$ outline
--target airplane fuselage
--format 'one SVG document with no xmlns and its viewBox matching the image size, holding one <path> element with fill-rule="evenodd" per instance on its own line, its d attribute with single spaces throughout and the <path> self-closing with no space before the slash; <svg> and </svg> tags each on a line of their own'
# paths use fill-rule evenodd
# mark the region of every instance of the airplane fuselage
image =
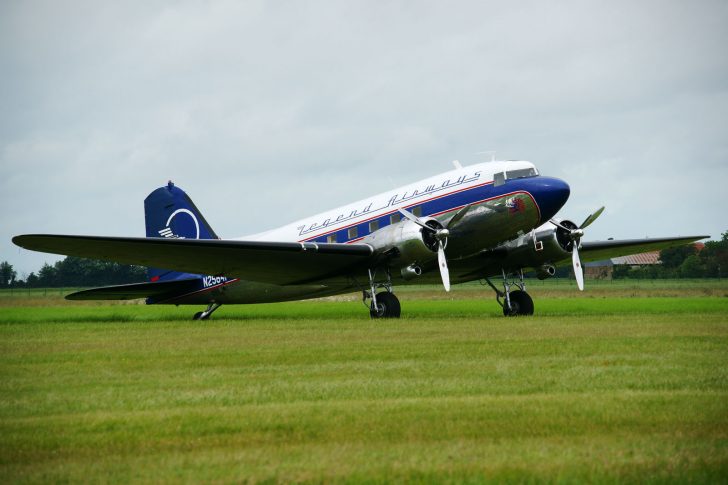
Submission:
<svg viewBox="0 0 728 485">
<path fill-rule="evenodd" d="M 452 170 L 427 179 L 294 222 L 273 230 L 236 239 L 250 241 L 286 241 L 306 243 L 368 244 L 377 252 L 397 247 L 400 254 L 388 259 L 389 276 L 399 284 L 421 284 L 439 282 L 436 255 L 422 245 L 421 229 L 402 217 L 400 210 L 405 210 L 425 220 L 434 220 L 446 225 L 457 211 L 468 205 L 466 214 L 453 230 L 446 249 L 454 284 L 490 275 L 473 275 L 469 261 L 486 248 L 491 248 L 533 230 L 555 215 L 568 198 L 570 189 L 563 180 L 541 176 L 533 164 L 526 161 L 505 161 L 478 164 Z M 187 304 L 214 301 L 221 303 L 252 303 L 294 300 L 339 294 L 367 289 L 367 274 L 339 275 L 309 284 L 277 285 L 223 278 L 214 275 L 203 277 L 198 288 L 185 295 L 167 299 L 148 299 L 149 303 Z M 412 266 L 421 271 L 419 275 L 407 273 Z"/>
</svg>

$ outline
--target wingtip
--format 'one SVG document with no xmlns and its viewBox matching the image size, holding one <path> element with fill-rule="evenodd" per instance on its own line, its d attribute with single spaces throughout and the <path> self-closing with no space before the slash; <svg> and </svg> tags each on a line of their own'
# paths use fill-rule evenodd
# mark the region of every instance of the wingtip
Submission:
<svg viewBox="0 0 728 485">
<path fill-rule="evenodd" d="M 17 235 L 13 237 L 12 237 L 11 241 L 16 245 L 20 247 L 23 247 L 23 240 L 29 235 Z"/>
</svg>

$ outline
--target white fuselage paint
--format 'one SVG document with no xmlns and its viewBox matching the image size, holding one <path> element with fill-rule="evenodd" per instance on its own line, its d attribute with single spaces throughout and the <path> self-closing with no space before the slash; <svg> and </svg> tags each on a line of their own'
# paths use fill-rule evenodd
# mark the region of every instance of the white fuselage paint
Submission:
<svg viewBox="0 0 728 485">
<path fill-rule="evenodd" d="M 420 204 L 425 201 L 484 184 L 492 182 L 495 174 L 513 170 L 536 168 L 530 161 L 494 161 L 467 166 L 450 171 L 340 207 L 311 216 L 272 230 L 235 239 L 242 240 L 281 241 L 306 241 L 327 233 L 343 229 L 388 214 Z"/>
</svg>

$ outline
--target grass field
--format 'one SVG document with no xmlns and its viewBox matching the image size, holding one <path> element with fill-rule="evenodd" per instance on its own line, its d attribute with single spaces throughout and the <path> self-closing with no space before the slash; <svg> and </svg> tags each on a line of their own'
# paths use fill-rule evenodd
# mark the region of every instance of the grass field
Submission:
<svg viewBox="0 0 728 485">
<path fill-rule="evenodd" d="M 489 290 L 470 284 L 446 296 L 437 287 L 400 289 L 403 319 L 373 322 L 357 298 L 221 308 L 209 322 L 191 322 L 192 307 L 149 307 L 141 305 L 71 304 L 54 292 L 0 293 L 0 481 L 5 482 L 343 482 L 469 482 L 506 481 L 715 483 L 728 481 L 728 282 L 588 283 L 587 293 L 576 293 L 570 281 L 531 285 L 538 315 L 531 318 L 504 319 Z"/>
</svg>

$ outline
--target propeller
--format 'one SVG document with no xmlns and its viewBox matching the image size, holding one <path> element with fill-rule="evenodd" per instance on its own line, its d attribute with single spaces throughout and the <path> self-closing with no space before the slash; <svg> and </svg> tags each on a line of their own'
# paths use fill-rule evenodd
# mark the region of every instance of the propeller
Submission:
<svg viewBox="0 0 728 485">
<path fill-rule="evenodd" d="M 572 263 L 577 285 L 580 291 L 583 291 L 584 287 L 584 283 L 583 270 L 578 252 L 578 249 L 581 243 L 581 239 L 584 235 L 584 229 L 590 225 L 601 215 L 605 208 L 603 205 L 602 207 L 587 217 L 581 225 L 577 228 L 571 228 L 566 226 L 555 220 L 550 220 L 551 223 L 560 228 L 565 230 L 572 241 Z"/>
<path fill-rule="evenodd" d="M 437 242 L 437 250 L 438 264 L 444 288 L 449 292 L 451 286 L 445 251 L 447 244 L 447 240 L 450 235 L 450 229 L 460 222 L 470 208 L 470 204 L 464 206 L 453 216 L 445 227 L 441 227 L 440 223 L 429 225 L 410 212 L 400 209 L 398 210 L 404 217 L 420 226 L 425 230 L 429 231 L 431 235 Z"/>
</svg>

